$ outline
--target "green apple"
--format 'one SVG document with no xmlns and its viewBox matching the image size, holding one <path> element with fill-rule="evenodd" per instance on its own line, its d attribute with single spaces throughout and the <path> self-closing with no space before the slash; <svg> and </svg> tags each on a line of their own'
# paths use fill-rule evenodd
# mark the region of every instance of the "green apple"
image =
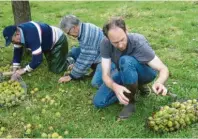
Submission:
<svg viewBox="0 0 198 139">
<path fill-rule="evenodd" d="M 64 135 L 68 135 L 69 133 L 68 129 L 67 131 L 66 129 L 64 132 Z"/>
<path fill-rule="evenodd" d="M 55 113 L 56 117 L 61 117 L 61 113 L 59 112 L 57 112 Z"/>
<path fill-rule="evenodd" d="M 7 138 L 11 138 L 13 137 L 9 134 L 5 137 Z"/>
<path fill-rule="evenodd" d="M 48 138 L 48 135 L 46 133 L 42 133 L 41 136 L 43 138 Z"/>
<path fill-rule="evenodd" d="M 12 115 L 14 117 L 17 115 L 15 111 Z"/>
<path fill-rule="evenodd" d="M 5 127 L 1 127 L 0 131 L 4 132 L 6 129 Z"/>
<path fill-rule="evenodd" d="M 43 98 L 42 97 L 41 102 L 45 102 L 46 100 L 47 99 Z"/>
<path fill-rule="evenodd" d="M 28 128 L 25 133 L 26 134 L 28 135 L 31 134 L 31 129 Z"/>
<path fill-rule="evenodd" d="M 54 129 L 52 128 L 54 127 L 50 126 L 47 128 L 51 131 Z"/>
<path fill-rule="evenodd" d="M 56 132 L 55 131 L 52 135 L 52 138 L 58 138 L 59 136 L 60 135 Z"/>
<path fill-rule="evenodd" d="M 40 90 L 38 88 L 34 88 L 34 91 L 37 92 Z"/>
<path fill-rule="evenodd" d="M 56 100 L 51 99 L 53 100 L 50 100 L 50 105 L 53 105 L 55 101 Z"/>
<path fill-rule="evenodd" d="M 26 125 L 26 127 L 27 129 L 32 127 L 32 125 L 30 123 Z"/>
<path fill-rule="evenodd" d="M 35 94 L 35 91 L 33 90 L 32 89 L 30 93 L 32 94 Z"/>
</svg>

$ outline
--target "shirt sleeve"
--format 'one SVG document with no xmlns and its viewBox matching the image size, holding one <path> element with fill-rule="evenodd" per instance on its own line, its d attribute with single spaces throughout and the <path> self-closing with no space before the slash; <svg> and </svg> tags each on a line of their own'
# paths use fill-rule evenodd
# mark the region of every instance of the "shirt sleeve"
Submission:
<svg viewBox="0 0 198 139">
<path fill-rule="evenodd" d="M 41 53 L 37 55 L 33 55 L 32 53 L 32 60 L 29 64 L 30 68 L 34 69 L 38 67 L 41 63 L 43 58 L 42 53 Z"/>
<path fill-rule="evenodd" d="M 70 75 L 72 78 L 77 79 L 83 77 L 87 72 L 87 71 L 91 66 L 94 62 L 98 55 L 97 53 L 99 53 L 95 50 L 91 50 L 81 49 L 81 52 L 77 59 L 71 72 Z"/>
<path fill-rule="evenodd" d="M 34 54 L 32 54 L 32 59 L 30 63 L 25 67 L 25 70 L 30 72 L 31 71 L 37 68 L 41 63 L 43 58 L 42 53 L 36 55 Z"/>
<path fill-rule="evenodd" d="M 137 39 L 135 39 L 136 46 L 137 46 L 135 50 L 134 57 L 140 62 L 145 64 L 149 62 L 155 57 L 155 53 L 151 47 L 147 40 L 143 35 L 139 35 Z"/>
<path fill-rule="evenodd" d="M 13 61 L 13 68 L 17 68 L 20 67 L 20 64 L 23 52 L 23 47 L 20 45 L 16 45 L 15 43 L 14 48 Z"/>
<path fill-rule="evenodd" d="M 101 43 L 100 45 L 100 49 L 101 57 L 106 58 L 111 58 L 111 45 L 107 38 L 104 38 Z"/>
<path fill-rule="evenodd" d="M 26 70 L 29 71 L 30 71 L 38 67 L 41 63 L 43 59 L 42 53 L 41 42 L 42 39 L 41 32 L 40 28 L 37 28 L 35 25 L 35 29 L 30 32 L 32 33 L 28 33 L 26 37 L 27 40 L 26 40 L 28 44 L 27 44 L 31 50 L 32 52 L 32 59 L 30 63 L 26 66 Z"/>
</svg>

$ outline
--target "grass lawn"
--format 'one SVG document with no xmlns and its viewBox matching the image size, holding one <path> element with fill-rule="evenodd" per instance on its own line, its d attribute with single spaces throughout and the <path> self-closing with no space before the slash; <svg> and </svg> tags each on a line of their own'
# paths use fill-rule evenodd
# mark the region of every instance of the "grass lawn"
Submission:
<svg viewBox="0 0 198 139">
<path fill-rule="evenodd" d="M 120 122 L 116 121 L 116 117 L 122 108 L 118 103 L 104 109 L 96 109 L 91 102 L 92 97 L 95 93 L 96 89 L 91 87 L 91 78 L 81 81 L 72 81 L 66 84 L 58 84 L 57 82 L 62 74 L 59 75 L 48 72 L 46 61 L 44 60 L 40 67 L 33 72 L 22 77 L 28 86 L 28 96 L 25 102 L 19 106 L 8 108 L 0 108 L 0 126 L 4 126 L 6 130 L 0 137 L 4 138 L 10 135 L 17 138 L 24 137 L 33 137 L 40 138 L 42 133 L 51 134 L 55 132 L 64 137 L 74 137 L 78 138 L 85 137 L 93 138 L 104 137 L 112 138 L 116 137 L 135 138 L 156 138 L 160 137 L 165 138 L 175 138 L 179 137 L 184 138 L 198 138 L 198 123 L 178 131 L 170 133 L 160 134 L 155 133 L 145 128 L 145 119 L 150 116 L 156 107 L 169 104 L 171 100 L 169 97 L 160 97 L 153 94 L 145 98 L 139 97 L 137 104 L 137 111 L 132 117 L 125 121 Z M 33 21 L 40 21 L 57 26 L 62 16 L 66 14 L 74 14 L 80 18 L 83 22 L 90 22 L 102 27 L 103 23 L 111 16 L 122 16 L 125 18 L 129 32 L 137 32 L 146 36 L 156 53 L 169 68 L 171 74 L 167 84 L 168 89 L 175 93 L 181 98 L 197 98 L 198 88 L 197 82 L 198 78 L 197 70 L 198 66 L 198 62 L 197 58 L 198 54 L 198 20 L 197 16 L 198 10 L 198 4 L 194 2 L 112 2 L 46 2 L 30 2 Z M 13 24 L 13 16 L 10 2 L 0 2 L 0 31 L 2 32 L 3 28 L 8 25 Z M 10 63 L 12 56 L 12 47 L 0 48 L 0 64 L 5 64 Z M 51 105 L 47 102 L 40 101 L 47 95 L 56 102 Z M 33 126 L 30 134 L 26 136 L 24 127 L 30 124 Z M 40 89 L 34 96 L 29 92 L 36 87 Z M 25 65 L 32 59 L 27 55 L 22 64 Z M 77 44 L 76 40 L 69 38 L 69 45 Z M 0 35 L 0 46 L 4 46 L 4 41 L 2 35 Z"/>
</svg>

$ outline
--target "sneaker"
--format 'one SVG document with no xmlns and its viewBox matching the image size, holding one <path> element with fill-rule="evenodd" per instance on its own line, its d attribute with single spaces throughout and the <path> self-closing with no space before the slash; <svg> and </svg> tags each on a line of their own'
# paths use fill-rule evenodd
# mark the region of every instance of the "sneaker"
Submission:
<svg viewBox="0 0 198 139">
<path fill-rule="evenodd" d="M 144 96 L 148 96 L 151 92 L 151 88 L 146 84 L 142 85 L 139 85 L 138 88 L 140 92 L 140 95 Z"/>
<path fill-rule="evenodd" d="M 124 107 L 120 113 L 118 117 L 120 119 L 126 119 L 130 117 L 135 111 L 135 104 L 133 103 L 131 103 L 125 106 Z"/>
</svg>

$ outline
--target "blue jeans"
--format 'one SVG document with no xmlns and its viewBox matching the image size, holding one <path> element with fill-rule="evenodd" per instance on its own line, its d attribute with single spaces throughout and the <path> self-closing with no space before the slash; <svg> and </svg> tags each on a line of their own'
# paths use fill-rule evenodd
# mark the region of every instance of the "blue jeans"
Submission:
<svg viewBox="0 0 198 139">
<path fill-rule="evenodd" d="M 99 65 L 98 63 L 93 77 L 91 82 L 92 86 L 98 88 L 103 84 L 102 75 L 102 68 L 100 62 Z M 69 54 L 69 57 L 72 57 L 76 62 L 76 60 L 78 57 L 80 53 L 81 52 L 79 47 L 72 47 L 71 51 L 70 49 L 68 56 Z M 112 64 L 112 66 L 115 70 L 115 65 Z"/>
<path fill-rule="evenodd" d="M 120 71 L 114 70 L 114 72 L 112 72 L 111 77 L 115 83 L 122 85 L 129 84 L 133 84 L 138 82 L 138 84 L 142 84 L 140 85 L 146 84 L 154 80 L 157 74 L 155 70 L 154 70 L 150 67 L 148 65 L 139 63 L 134 57 L 128 56 L 122 56 L 119 61 L 119 67 Z M 100 87 L 93 99 L 93 102 L 96 107 L 101 108 L 108 106 L 113 103 L 114 103 L 118 100 L 114 92 L 103 83 Z"/>
<path fill-rule="evenodd" d="M 68 53 L 68 57 L 72 57 L 76 62 L 76 60 L 80 54 L 80 52 L 81 52 L 79 47 L 73 46 L 72 48 Z"/>
<path fill-rule="evenodd" d="M 101 64 L 102 63 L 98 64 L 93 77 L 91 82 L 92 86 L 97 87 L 95 88 L 99 88 L 103 83 L 102 76 L 102 68 Z M 111 71 L 112 73 L 115 69 L 116 71 L 116 67 L 114 63 L 112 63 L 111 66 Z"/>
</svg>

